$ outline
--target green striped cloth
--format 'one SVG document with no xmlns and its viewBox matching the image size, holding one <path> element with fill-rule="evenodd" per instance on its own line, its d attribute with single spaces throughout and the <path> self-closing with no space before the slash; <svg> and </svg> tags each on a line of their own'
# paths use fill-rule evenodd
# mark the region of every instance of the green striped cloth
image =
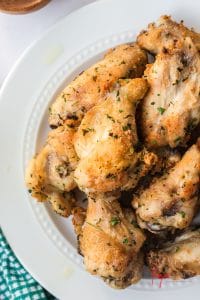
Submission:
<svg viewBox="0 0 200 300">
<path fill-rule="evenodd" d="M 51 295 L 37 283 L 25 269 L 21 265 L 8 244 L 5 238 L 1 229 L 0 230 L 0 300 L 31 300 L 56 299 Z"/>
</svg>

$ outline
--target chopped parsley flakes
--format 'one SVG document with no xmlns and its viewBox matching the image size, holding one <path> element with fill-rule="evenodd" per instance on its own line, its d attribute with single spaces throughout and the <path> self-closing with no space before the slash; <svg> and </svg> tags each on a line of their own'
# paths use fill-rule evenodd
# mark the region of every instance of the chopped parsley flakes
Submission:
<svg viewBox="0 0 200 300">
<path fill-rule="evenodd" d="M 128 238 L 124 238 L 123 240 L 123 244 L 128 244 L 129 240 L 128 242 Z"/>
<path fill-rule="evenodd" d="M 108 114 L 106 114 L 107 118 L 110 119 L 114 124 L 115 122 L 115 121 L 112 116 L 111 116 Z"/>
<path fill-rule="evenodd" d="M 115 217 L 112 217 L 110 221 L 111 226 L 114 226 L 120 223 L 121 222 L 119 218 Z"/>
<path fill-rule="evenodd" d="M 89 132 L 94 132 L 95 131 L 94 128 L 85 128 L 87 129 L 82 129 L 83 136 L 84 136 Z"/>
<path fill-rule="evenodd" d="M 158 107 L 157 109 L 162 116 L 163 114 L 164 113 L 166 109 L 162 107 Z"/>
<path fill-rule="evenodd" d="M 179 214 L 183 217 L 181 218 L 185 218 L 186 215 L 184 211 L 180 211 Z"/>
<path fill-rule="evenodd" d="M 122 126 L 123 131 L 126 131 L 131 129 L 131 124 L 129 123 L 127 123 L 127 125 Z"/>
</svg>

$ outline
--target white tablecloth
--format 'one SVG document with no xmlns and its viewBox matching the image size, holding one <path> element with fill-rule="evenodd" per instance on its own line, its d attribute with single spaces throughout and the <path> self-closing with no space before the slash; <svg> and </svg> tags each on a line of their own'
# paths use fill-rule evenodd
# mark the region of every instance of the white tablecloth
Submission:
<svg viewBox="0 0 200 300">
<path fill-rule="evenodd" d="M 72 11 L 82 6 L 90 3 L 95 0 L 52 0 L 48 5 L 39 10 L 32 13 L 27 14 L 23 15 L 15 15 L 0 13 L 0 78 L 0 85 L 1 85 L 9 71 L 20 55 L 25 49 L 28 46 L 35 40 L 43 34 L 49 27 L 55 23 L 60 19 L 68 14 Z"/>
</svg>

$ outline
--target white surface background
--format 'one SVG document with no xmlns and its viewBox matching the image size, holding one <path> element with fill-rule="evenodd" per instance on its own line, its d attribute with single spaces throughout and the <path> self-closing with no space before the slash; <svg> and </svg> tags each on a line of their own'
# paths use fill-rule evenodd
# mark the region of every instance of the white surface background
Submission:
<svg viewBox="0 0 200 300">
<path fill-rule="evenodd" d="M 30 14 L 22 15 L 14 15 L 0 14 L 0 37 L 1 41 L 0 62 L 0 85 L 1 85 L 9 71 L 20 55 L 25 49 L 28 46 L 53 24 L 66 15 L 77 8 L 94 1 L 92 0 L 52 0 L 49 4 L 40 10 Z M 197 284 L 190 287 L 166 292 L 162 291 L 156 292 L 133 292 L 133 300 L 147 300 L 145 299 L 154 300 L 175 300 L 179 299 L 183 300 L 190 299 L 198 299 L 200 294 L 200 288 Z M 121 292 L 116 290 L 116 299 L 120 299 Z M 85 300 L 83 295 L 83 300 Z"/>
<path fill-rule="evenodd" d="M 84 5 L 94 2 L 94 0 L 52 0 L 48 5 L 37 11 L 28 14 L 20 15 L 15 15 L 0 13 L 0 44 L 1 48 L 0 53 L 0 86 L 13 65 L 24 50 L 35 40 L 43 34 L 49 27 L 68 14 L 72 11 Z"/>
</svg>

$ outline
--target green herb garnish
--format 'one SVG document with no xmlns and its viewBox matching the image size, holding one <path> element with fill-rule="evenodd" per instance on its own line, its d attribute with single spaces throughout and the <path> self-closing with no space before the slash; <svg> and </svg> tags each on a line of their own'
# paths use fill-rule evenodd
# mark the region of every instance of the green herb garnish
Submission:
<svg viewBox="0 0 200 300">
<path fill-rule="evenodd" d="M 127 131 L 127 130 L 131 129 L 131 124 L 129 123 L 127 123 L 127 125 L 122 126 L 123 131 Z"/>
<path fill-rule="evenodd" d="M 94 132 L 95 131 L 94 128 L 85 128 L 87 129 L 82 129 L 83 135 L 84 136 L 89 132 Z"/>
<path fill-rule="evenodd" d="M 177 137 L 174 141 L 176 143 L 178 143 L 181 139 L 181 137 Z"/>
<path fill-rule="evenodd" d="M 111 226 L 114 226 L 120 223 L 121 222 L 119 218 L 115 217 L 112 217 L 110 221 Z"/>
<path fill-rule="evenodd" d="M 175 249 L 175 252 L 178 252 L 180 249 L 181 248 L 177 246 Z"/>
<path fill-rule="evenodd" d="M 106 115 L 108 119 L 110 119 L 114 124 L 115 122 L 115 121 L 112 116 L 111 116 L 107 114 Z"/>
<path fill-rule="evenodd" d="M 128 244 L 128 238 L 124 238 L 123 240 L 123 244 Z"/>
<path fill-rule="evenodd" d="M 162 116 L 163 114 L 164 113 L 166 109 L 162 107 L 158 107 L 157 109 Z"/>
<path fill-rule="evenodd" d="M 116 175 L 111 173 L 108 173 L 106 176 L 107 179 L 111 178 L 109 179 L 115 179 L 116 177 Z"/>
<path fill-rule="evenodd" d="M 182 211 L 178 212 L 181 214 L 182 218 L 185 218 L 186 215 L 184 211 Z"/>
</svg>

